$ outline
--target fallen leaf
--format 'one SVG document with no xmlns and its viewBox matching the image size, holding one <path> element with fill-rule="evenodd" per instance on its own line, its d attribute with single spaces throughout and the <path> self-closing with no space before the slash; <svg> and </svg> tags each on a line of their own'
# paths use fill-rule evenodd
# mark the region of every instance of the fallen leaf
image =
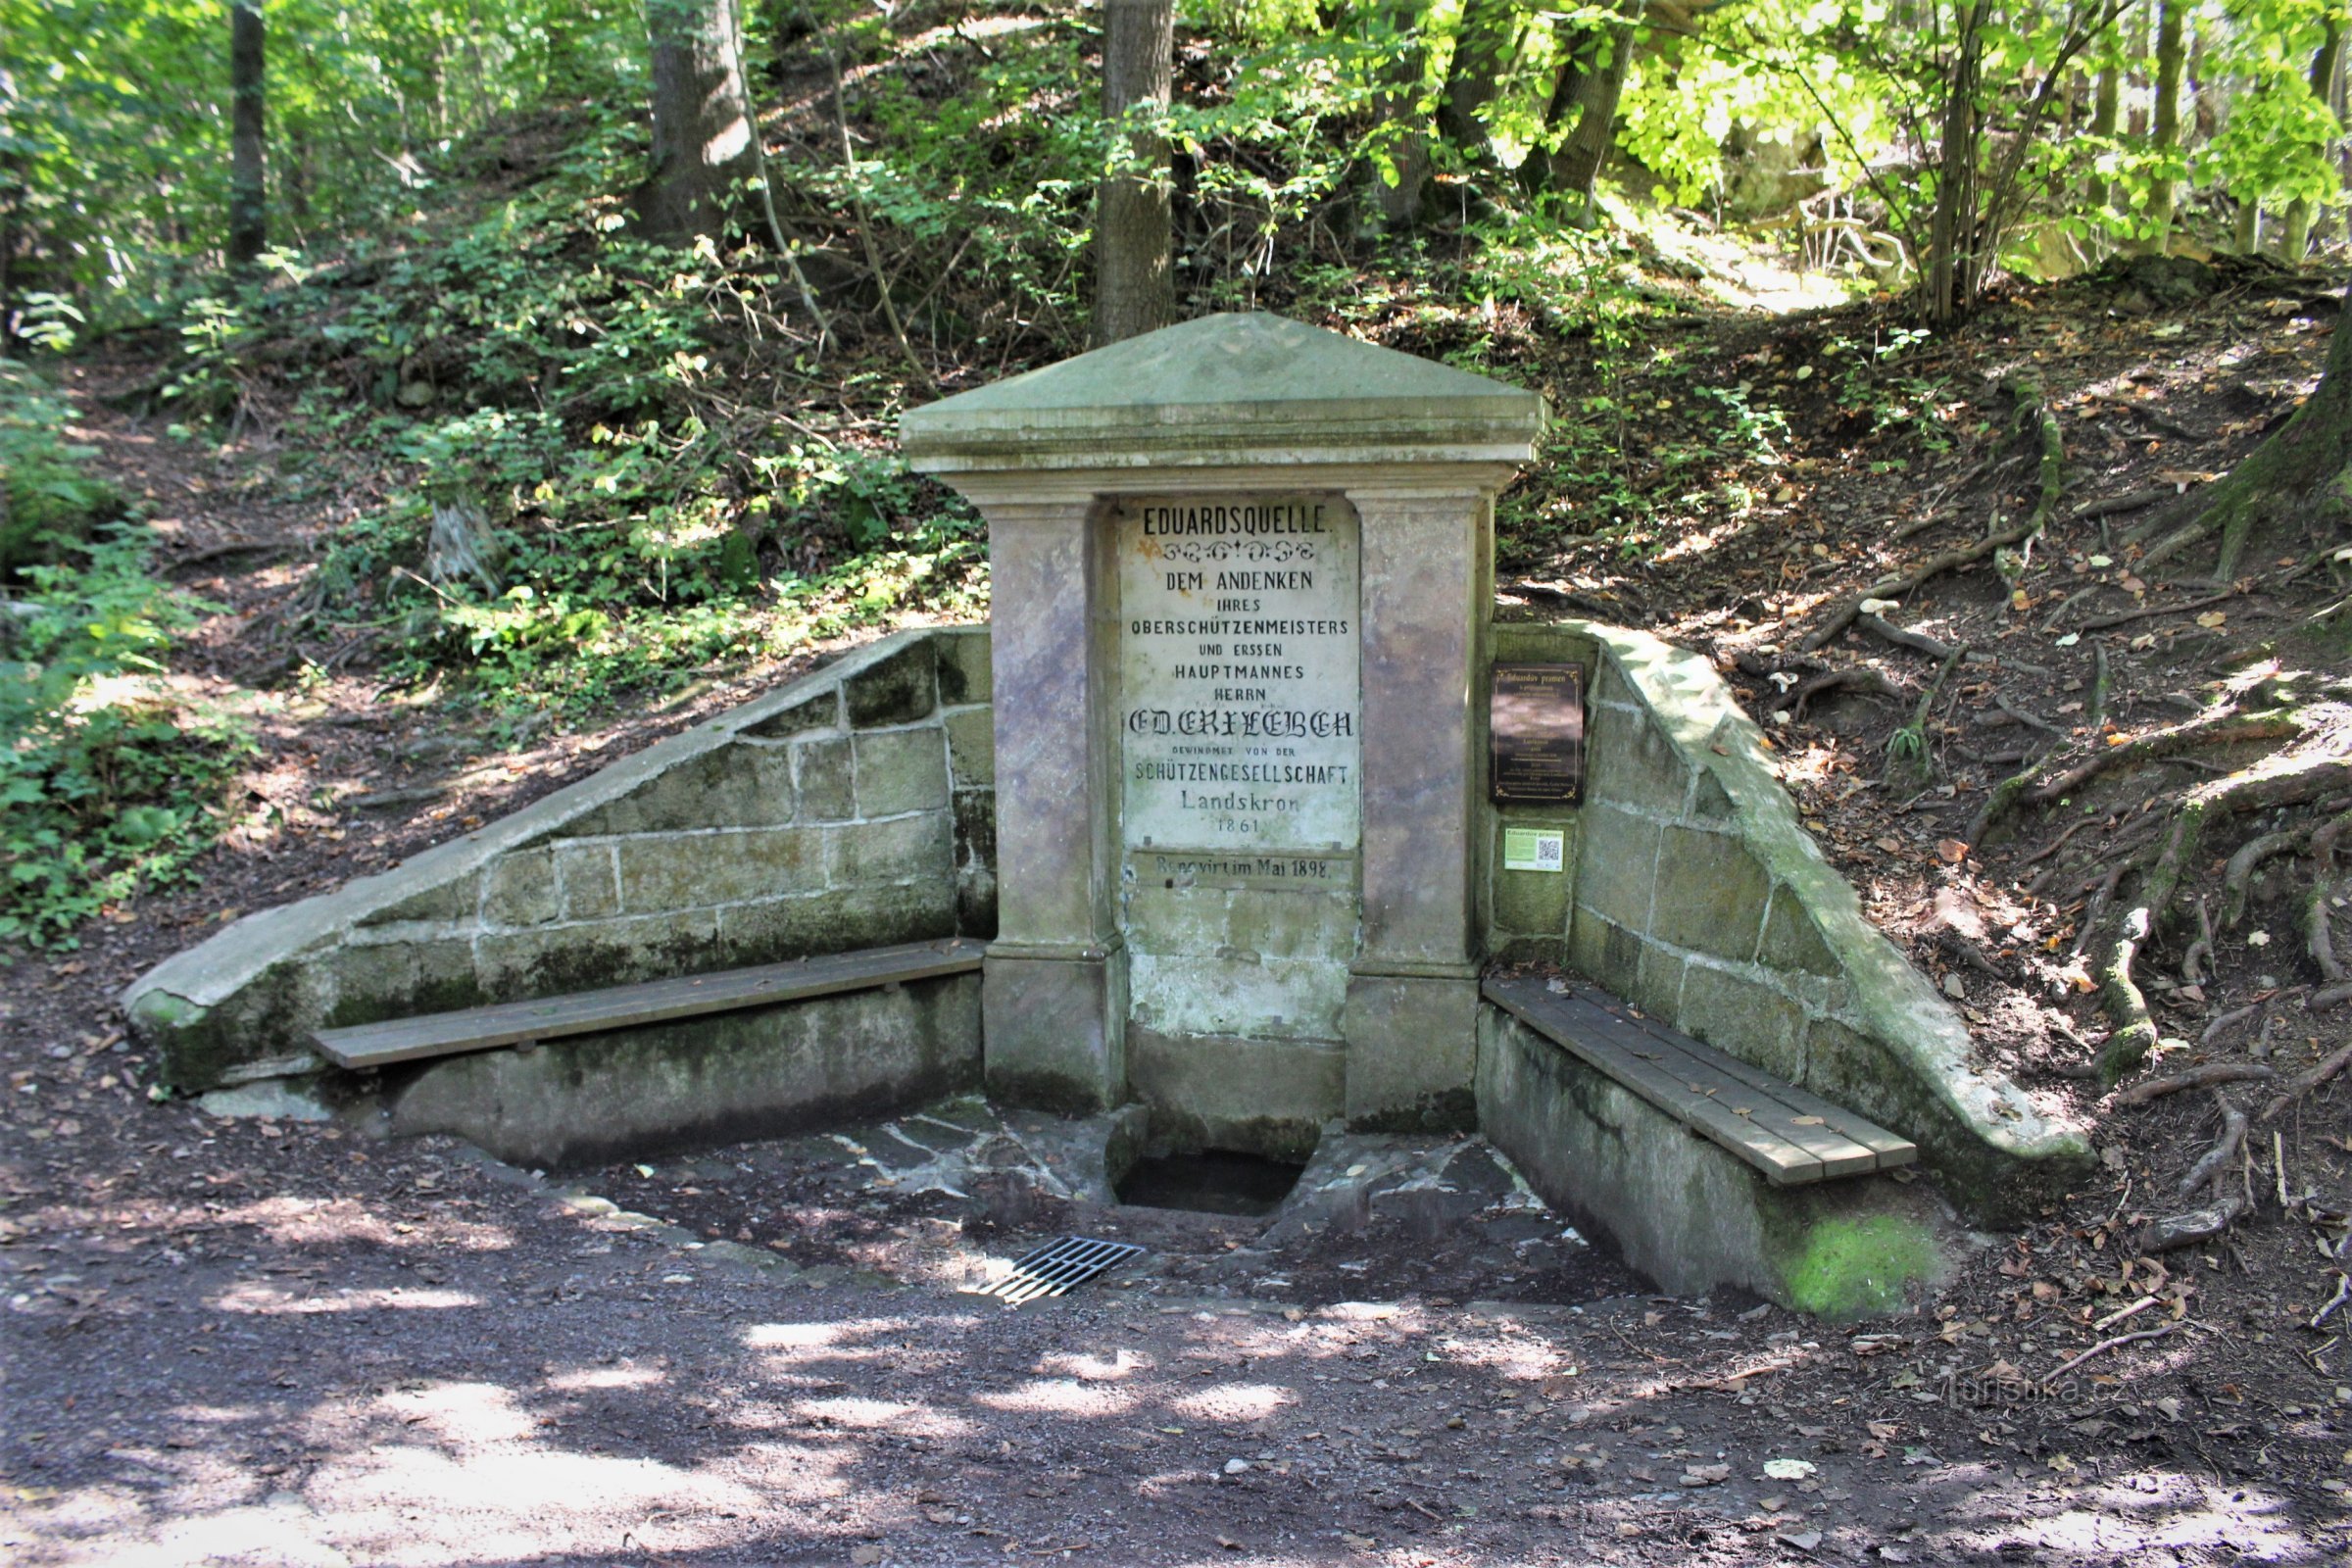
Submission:
<svg viewBox="0 0 2352 1568">
<path fill-rule="evenodd" d="M 2195 617 L 2196 625 L 2207 628 L 2217 628 L 2225 624 L 2228 615 L 2224 612 L 2215 611 L 2201 613 Z"/>
<path fill-rule="evenodd" d="M 1680 1485 L 1689 1489 L 1719 1484 L 1728 1480 L 1731 1466 L 1727 1464 L 1695 1465 L 1688 1467 L 1680 1477 Z"/>
<path fill-rule="evenodd" d="M 1767 1479 L 1782 1481 L 1801 1481 L 1817 1473 L 1817 1466 L 1810 1461 L 1796 1458 L 1778 1458 L 1767 1460 L 1763 1466 L 1763 1474 Z"/>
<path fill-rule="evenodd" d="M 1938 858 L 1948 864 L 1956 864 L 1966 858 L 1970 847 L 1966 843 L 1948 838 L 1938 839 L 1936 847 Z"/>
</svg>

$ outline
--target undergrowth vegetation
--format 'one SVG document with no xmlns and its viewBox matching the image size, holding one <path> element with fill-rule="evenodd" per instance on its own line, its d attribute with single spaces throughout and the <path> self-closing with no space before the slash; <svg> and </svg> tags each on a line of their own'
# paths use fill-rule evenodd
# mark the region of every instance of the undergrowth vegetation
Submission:
<svg viewBox="0 0 2352 1568">
<path fill-rule="evenodd" d="M 24 541 L 17 571 L 26 590 L 7 603 L 0 633 L 0 940 L 66 945 L 80 922 L 141 890 L 171 881 L 213 842 L 223 819 L 222 786 L 251 745 L 242 727 L 227 717 L 182 700 L 157 679 L 172 638 L 203 607 L 175 594 L 149 571 L 150 538 L 135 522 L 99 520 L 119 505 L 109 489 L 85 470 L 86 451 L 59 439 L 70 415 L 66 402 L 25 368 L 0 361 L 0 466 L 6 470 L 11 538 Z"/>
</svg>

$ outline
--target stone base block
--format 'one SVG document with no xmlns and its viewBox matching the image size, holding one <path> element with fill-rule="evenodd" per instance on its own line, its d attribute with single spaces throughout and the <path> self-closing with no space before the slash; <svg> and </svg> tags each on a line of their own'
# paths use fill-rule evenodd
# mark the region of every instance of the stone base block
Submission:
<svg viewBox="0 0 2352 1568">
<path fill-rule="evenodd" d="M 1313 1151 L 1325 1122 L 1341 1113 L 1345 1095 L 1347 1050 L 1338 1043 L 1194 1035 L 1170 1036 L 1131 1023 L 1127 1030 L 1129 1066 L 1135 1097 L 1152 1110 L 1152 1144 L 1196 1145 L 1288 1159 L 1302 1159 Z"/>
<path fill-rule="evenodd" d="M 452 1133 L 512 1163 L 554 1170 L 787 1134 L 887 1113 L 976 1086 L 980 1075 L 980 985 L 969 974 L 559 1041 L 528 1052 L 505 1049 L 453 1057 L 385 1075 L 390 1130 L 397 1135 Z"/>
<path fill-rule="evenodd" d="M 1478 1125 L 1473 1093 L 1479 998 L 1476 976 L 1403 976 L 1358 973 L 1350 976 L 1345 1011 L 1348 1055 L 1345 1113 L 1351 1128 L 1367 1131 L 1469 1131 Z"/>
<path fill-rule="evenodd" d="M 1124 953 L 1051 955 L 1007 951 L 1003 943 L 991 949 L 983 964 L 982 1009 L 987 1092 L 997 1102 L 1072 1115 L 1088 1115 L 1113 1108 L 1128 1099 L 1125 1040 L 1126 969 Z"/>
<path fill-rule="evenodd" d="M 1545 1200 L 1593 1235 L 1612 1238 L 1630 1265 L 1671 1293 L 1697 1296 L 1727 1285 L 1740 1287 L 1787 1307 L 1837 1320 L 1892 1313 L 1936 1289 L 1950 1272 L 1958 1238 L 1924 1190 L 1882 1176 L 1847 1178 L 1805 1187 L 1774 1188 L 1759 1172 L 1497 1009 L 1489 1007 L 1480 1020 L 1477 1100 L 1483 1129 Z"/>
</svg>

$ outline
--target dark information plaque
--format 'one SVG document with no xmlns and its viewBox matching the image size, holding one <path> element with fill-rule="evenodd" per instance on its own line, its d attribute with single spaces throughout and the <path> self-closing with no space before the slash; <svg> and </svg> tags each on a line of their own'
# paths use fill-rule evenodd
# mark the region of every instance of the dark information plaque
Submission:
<svg viewBox="0 0 2352 1568">
<path fill-rule="evenodd" d="M 1492 800 L 1498 804 L 1580 804 L 1583 780 L 1584 670 L 1579 664 L 1495 664 L 1492 670 L 1490 788 Z"/>
</svg>

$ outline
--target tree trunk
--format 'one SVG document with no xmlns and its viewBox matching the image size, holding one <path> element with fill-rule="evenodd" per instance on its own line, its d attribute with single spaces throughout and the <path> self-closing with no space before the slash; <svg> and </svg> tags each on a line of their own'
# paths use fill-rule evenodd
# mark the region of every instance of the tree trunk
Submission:
<svg viewBox="0 0 2352 1568">
<path fill-rule="evenodd" d="M 2199 494 L 2194 519 L 2151 548 L 2144 562 L 2150 565 L 2216 530 L 2221 534 L 2215 577 L 2233 577 L 2257 522 L 2276 514 L 2305 525 L 2331 525 L 2337 542 L 2352 537 L 2352 299 L 2347 299 L 2319 386 L 2292 417 L 2220 481 Z"/>
<path fill-rule="evenodd" d="M 2340 116 L 2341 105 L 2339 92 L 2346 32 L 2341 19 L 2331 19 L 2327 24 L 2322 45 L 2317 51 L 2309 79 L 2314 96 Z M 2298 198 L 2290 204 L 2280 241 L 2280 259 L 2290 265 L 2300 265 L 2308 253 L 2315 208 L 2308 199 Z"/>
<path fill-rule="evenodd" d="M 1382 88 L 1373 108 L 1384 134 L 1381 146 L 1387 167 L 1375 167 L 1369 194 L 1376 219 L 1384 229 L 1416 226 L 1424 213 L 1432 166 L 1420 102 L 1425 60 L 1424 46 L 1413 30 L 1418 8 L 1414 0 L 1401 0 L 1387 7 L 1384 21 L 1398 41 L 1398 54 L 1384 67 Z"/>
<path fill-rule="evenodd" d="M 1439 129 L 1449 141 L 1479 162 L 1488 161 L 1489 137 L 1483 115 L 1498 94 L 1503 74 L 1514 53 L 1522 23 L 1513 0 L 1464 0 L 1451 59 L 1438 112 Z"/>
<path fill-rule="evenodd" d="M 1976 100 L 1983 49 L 1982 24 L 1988 0 L 1962 5 L 1955 19 L 1957 37 L 1941 121 L 1936 192 L 1922 280 L 1926 318 L 1932 325 L 1940 328 L 1955 321 L 1973 299 L 1976 283 L 1977 173 L 1980 128 Z"/>
<path fill-rule="evenodd" d="M 2112 141 L 2118 128 L 2121 95 L 2121 71 L 2117 64 L 2111 63 L 2102 68 L 2098 75 L 2090 130 L 2091 135 L 2104 143 Z M 2086 205 L 2094 211 L 2104 209 L 2109 205 L 2111 189 L 2107 177 L 2094 172 L 2086 186 L 2085 195 Z"/>
<path fill-rule="evenodd" d="M 1172 270 L 1172 220 L 1168 141 L 1151 122 L 1169 105 L 1172 91 L 1173 0 L 1105 0 L 1102 116 L 1119 141 L 1119 166 L 1100 184 L 1096 239 L 1096 296 L 1092 339 L 1098 348 L 1169 325 L 1175 318 Z"/>
<path fill-rule="evenodd" d="M 2167 250 L 2177 203 L 2177 186 L 2169 166 L 2180 150 L 2180 97 L 2185 57 L 2184 35 L 2189 0 L 2159 0 L 2156 47 L 2156 68 L 2150 148 L 2154 158 L 2154 171 L 2147 211 L 2153 230 L 2146 244 L 2151 253 L 2161 255 Z"/>
<path fill-rule="evenodd" d="M 267 247 L 265 25 L 260 0 L 232 0 L 230 68 L 232 94 L 231 163 L 226 254 L 231 267 L 243 268 L 253 264 Z"/>
<path fill-rule="evenodd" d="M 1581 199 L 1589 220 L 1595 180 L 1613 143 L 1614 118 L 1635 49 L 1634 29 L 1641 14 L 1642 0 L 1618 0 L 1621 21 L 1588 30 L 1567 56 L 1546 108 L 1545 124 L 1555 130 L 1565 127 L 1553 149 L 1532 153 L 1522 169 L 1522 180 L 1533 189 L 1546 189 Z"/>
<path fill-rule="evenodd" d="M 721 233 L 738 183 L 758 177 L 760 156 L 742 73 L 735 0 L 647 0 L 652 90 L 652 173 L 638 197 L 649 234 L 673 244 Z"/>
</svg>

